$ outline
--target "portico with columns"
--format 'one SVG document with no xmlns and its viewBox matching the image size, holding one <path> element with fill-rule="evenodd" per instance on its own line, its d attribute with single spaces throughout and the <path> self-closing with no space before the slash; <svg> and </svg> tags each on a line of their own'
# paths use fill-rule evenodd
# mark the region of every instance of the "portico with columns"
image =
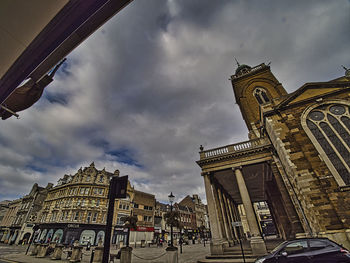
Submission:
<svg viewBox="0 0 350 263">
<path fill-rule="evenodd" d="M 243 205 L 246 215 L 249 227 L 250 235 L 250 243 L 253 255 L 266 255 L 266 248 L 264 240 L 262 236 L 253 205 L 254 202 L 266 201 L 272 214 L 280 236 L 285 239 L 293 238 L 299 233 L 304 233 L 305 231 L 291 200 L 283 183 L 277 161 L 273 157 L 271 144 L 267 138 L 263 137 L 244 142 L 213 149 L 205 150 L 201 146 L 200 159 L 197 163 L 201 168 L 205 186 L 212 237 L 211 244 L 211 254 L 216 255 L 223 254 L 225 247 L 233 246 L 237 244 L 239 239 L 245 238 L 242 226 L 237 226 L 241 220 L 238 209 L 238 205 Z"/>
</svg>

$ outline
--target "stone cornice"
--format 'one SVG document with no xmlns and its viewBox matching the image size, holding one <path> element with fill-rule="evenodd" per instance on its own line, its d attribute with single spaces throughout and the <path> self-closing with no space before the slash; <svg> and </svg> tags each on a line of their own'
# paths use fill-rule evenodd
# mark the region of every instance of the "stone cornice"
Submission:
<svg viewBox="0 0 350 263">
<path fill-rule="evenodd" d="M 235 152 L 223 154 L 211 157 L 207 157 L 197 161 L 195 162 L 201 167 L 206 164 L 218 162 L 221 162 L 227 160 L 239 158 L 244 157 L 248 157 L 254 155 L 258 153 L 269 151 L 272 149 L 272 145 L 270 143 L 261 146 Z"/>
</svg>

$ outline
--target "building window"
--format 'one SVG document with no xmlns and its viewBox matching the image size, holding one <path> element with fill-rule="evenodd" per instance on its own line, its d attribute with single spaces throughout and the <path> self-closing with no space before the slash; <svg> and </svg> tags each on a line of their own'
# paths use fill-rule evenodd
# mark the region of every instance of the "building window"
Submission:
<svg viewBox="0 0 350 263">
<path fill-rule="evenodd" d="M 134 208 L 139 208 L 139 205 L 136 203 L 134 203 Z"/>
<path fill-rule="evenodd" d="M 88 183 L 91 179 L 91 176 L 89 175 L 87 175 L 86 180 Z"/>
<path fill-rule="evenodd" d="M 270 102 L 270 100 L 266 92 L 266 91 L 262 88 L 259 87 L 255 89 L 253 93 L 259 104 L 264 104 Z"/>
<path fill-rule="evenodd" d="M 92 213 L 90 212 L 88 212 L 87 217 L 87 221 L 86 219 L 87 223 L 90 223 Z"/>
<path fill-rule="evenodd" d="M 129 216 L 126 214 L 118 214 L 117 216 L 117 220 L 116 224 L 119 225 L 123 225 L 124 223 L 123 219 L 122 221 L 123 218 Z"/>
<path fill-rule="evenodd" d="M 99 182 L 102 183 L 103 182 L 104 176 L 102 174 L 99 179 Z"/>
<path fill-rule="evenodd" d="M 99 207 L 100 206 L 100 202 L 99 198 L 96 202 L 96 207 Z"/>
<path fill-rule="evenodd" d="M 85 195 L 88 195 L 89 193 L 90 188 L 85 188 Z"/>
<path fill-rule="evenodd" d="M 152 222 L 152 216 L 144 216 L 143 221 L 148 222 Z"/>
<path fill-rule="evenodd" d="M 75 212 L 74 219 L 74 221 L 77 221 L 79 217 L 79 212 Z"/>
<path fill-rule="evenodd" d="M 350 185 L 350 114 L 349 105 L 329 102 L 318 106 L 314 106 L 307 109 L 304 114 L 305 117 L 302 120 L 303 127 L 328 167 L 334 176 L 339 185 Z"/>
<path fill-rule="evenodd" d="M 98 214 L 99 213 L 94 213 L 93 217 L 92 222 L 96 222 Z"/>
</svg>

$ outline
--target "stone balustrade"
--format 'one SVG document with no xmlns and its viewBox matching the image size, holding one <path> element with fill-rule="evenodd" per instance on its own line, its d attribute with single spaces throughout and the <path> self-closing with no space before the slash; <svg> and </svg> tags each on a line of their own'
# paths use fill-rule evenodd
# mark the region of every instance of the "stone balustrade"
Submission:
<svg viewBox="0 0 350 263">
<path fill-rule="evenodd" d="M 235 144 L 228 145 L 221 147 L 207 150 L 203 151 L 200 152 L 200 160 L 211 158 L 219 156 L 223 156 L 225 155 L 257 148 L 264 146 L 271 144 L 270 143 L 266 137 L 261 137 L 263 138 L 259 138 Z"/>
</svg>

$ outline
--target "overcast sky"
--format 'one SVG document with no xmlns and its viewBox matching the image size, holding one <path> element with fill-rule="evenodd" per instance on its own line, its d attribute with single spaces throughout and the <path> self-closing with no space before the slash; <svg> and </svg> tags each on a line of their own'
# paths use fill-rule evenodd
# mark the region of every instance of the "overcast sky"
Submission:
<svg viewBox="0 0 350 263">
<path fill-rule="evenodd" d="M 253 66 L 271 61 L 271 70 L 289 93 L 294 91 L 306 82 L 327 81 L 344 75 L 343 65 L 350 68 L 350 1 L 343 0 L 331 1 L 239 1 L 185 0 L 181 1 L 151 0 L 135 0 L 96 32 L 68 56 L 67 61 L 57 74 L 53 83 L 48 86 L 42 98 L 36 105 L 20 114 L 20 119 L 12 118 L 1 122 L 0 133 L 0 199 L 13 199 L 28 193 L 33 183 L 37 182 L 44 187 L 49 181 L 54 183 L 65 174 L 72 174 L 94 161 L 97 169 L 120 170 L 121 175 L 128 175 L 136 189 L 155 194 L 158 200 L 165 201 L 171 190 L 178 201 L 186 195 L 199 194 L 205 201 L 205 191 L 200 169 L 195 161 L 199 159 L 198 151 L 201 144 L 207 149 L 247 140 L 247 130 L 234 99 L 232 88 L 229 79 L 236 69 L 235 56 L 241 63 Z"/>
</svg>

